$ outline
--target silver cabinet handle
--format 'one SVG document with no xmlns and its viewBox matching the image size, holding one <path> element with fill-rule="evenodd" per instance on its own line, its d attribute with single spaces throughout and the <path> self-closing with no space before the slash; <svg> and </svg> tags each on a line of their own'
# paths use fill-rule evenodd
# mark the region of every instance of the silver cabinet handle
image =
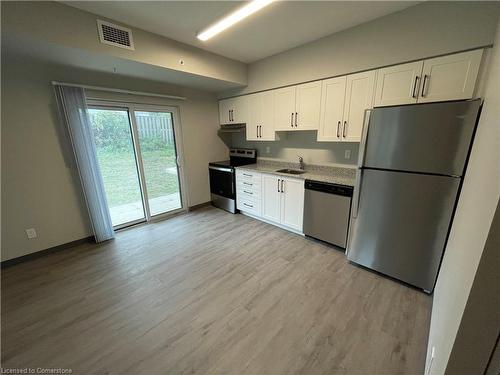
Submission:
<svg viewBox="0 0 500 375">
<path fill-rule="evenodd" d="M 430 76 L 426 75 L 425 74 L 423 80 L 421 96 L 424 97 L 426 96 L 426 92 L 425 92 L 427 80 L 430 79 Z"/>
<path fill-rule="evenodd" d="M 413 86 L 412 96 L 413 98 L 417 98 L 418 94 L 418 92 L 417 85 L 419 80 L 419 76 L 417 76 L 419 75 L 415 76 L 414 87 Z"/>
<path fill-rule="evenodd" d="M 340 133 L 339 133 L 340 131 L 341 121 L 338 121 L 337 128 L 337 138 L 340 138 Z"/>
<path fill-rule="evenodd" d="M 290 122 L 291 126 L 292 128 L 293 126 L 293 117 L 294 115 L 292 111 L 291 116 L 291 124 Z"/>
<path fill-rule="evenodd" d="M 284 180 L 281 180 L 281 193 L 285 192 L 284 191 Z"/>
<path fill-rule="evenodd" d="M 226 168 L 220 167 L 209 166 L 209 169 L 225 172 L 232 172 L 234 171 L 230 168 Z"/>
<path fill-rule="evenodd" d="M 253 192 L 248 192 L 250 191 L 243 190 L 245 194 L 246 193 L 252 195 L 253 195 Z"/>
<path fill-rule="evenodd" d="M 295 127 L 299 126 L 298 125 L 297 123 L 298 121 L 298 114 L 299 113 L 295 112 Z"/>
<path fill-rule="evenodd" d="M 262 126 L 259 126 L 259 137 L 262 138 Z"/>
<path fill-rule="evenodd" d="M 343 138 L 345 138 L 347 133 L 347 121 L 344 121 L 344 125 L 342 134 L 343 136 Z"/>
<path fill-rule="evenodd" d="M 277 182 L 277 191 L 280 192 L 280 179 L 278 179 Z"/>
<path fill-rule="evenodd" d="M 252 177 L 253 177 L 253 175 L 245 173 L 243 173 L 243 176 Z"/>
<path fill-rule="evenodd" d="M 248 203 L 243 203 L 244 205 L 248 207 L 253 208 L 253 205 L 247 204 Z"/>
<path fill-rule="evenodd" d="M 256 129 L 256 134 L 257 138 L 259 138 L 259 134 L 258 129 L 259 128 L 257 124 Z"/>
<path fill-rule="evenodd" d="M 249 186 L 253 186 L 253 184 L 245 182 L 243 182 L 243 184 Z"/>
</svg>

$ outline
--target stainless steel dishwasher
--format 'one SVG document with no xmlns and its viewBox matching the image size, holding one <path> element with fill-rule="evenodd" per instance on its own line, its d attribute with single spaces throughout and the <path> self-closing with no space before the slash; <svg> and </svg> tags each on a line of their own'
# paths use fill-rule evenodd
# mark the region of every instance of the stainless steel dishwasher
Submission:
<svg viewBox="0 0 500 375">
<path fill-rule="evenodd" d="M 345 249 L 346 247 L 352 194 L 354 188 L 347 186 L 329 183 L 306 180 L 305 185 L 304 218 L 303 230 L 305 235 L 327 242 Z"/>
</svg>

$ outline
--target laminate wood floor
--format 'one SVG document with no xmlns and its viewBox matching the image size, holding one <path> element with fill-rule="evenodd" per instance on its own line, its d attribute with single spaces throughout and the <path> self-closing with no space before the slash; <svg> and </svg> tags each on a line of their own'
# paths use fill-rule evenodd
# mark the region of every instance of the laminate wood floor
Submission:
<svg viewBox="0 0 500 375">
<path fill-rule="evenodd" d="M 72 368 L 74 374 L 309 374 L 423 374 L 431 304 L 431 298 L 423 293 L 348 263 L 343 253 L 331 247 L 241 215 L 234 215 L 208 207 L 182 216 L 120 232 L 115 240 L 101 245 L 85 244 L 2 270 L 2 333 L 2 367 Z"/>
</svg>

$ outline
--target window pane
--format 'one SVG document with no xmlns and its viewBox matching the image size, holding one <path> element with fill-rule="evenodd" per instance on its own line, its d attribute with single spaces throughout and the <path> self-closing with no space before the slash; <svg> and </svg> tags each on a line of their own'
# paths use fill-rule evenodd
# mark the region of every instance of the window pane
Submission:
<svg viewBox="0 0 500 375">
<path fill-rule="evenodd" d="M 178 172 L 176 161 L 176 154 L 172 114 L 168 112 L 156 112 L 136 111 L 135 114 L 145 178 L 147 193 L 151 215 L 155 215 L 181 208 L 181 199 Z"/>
<path fill-rule="evenodd" d="M 128 114 L 128 110 L 116 109 L 89 108 L 89 113 L 93 128 L 98 160 L 102 175 L 113 225 L 115 226 L 145 218 L 140 185 Z"/>
</svg>

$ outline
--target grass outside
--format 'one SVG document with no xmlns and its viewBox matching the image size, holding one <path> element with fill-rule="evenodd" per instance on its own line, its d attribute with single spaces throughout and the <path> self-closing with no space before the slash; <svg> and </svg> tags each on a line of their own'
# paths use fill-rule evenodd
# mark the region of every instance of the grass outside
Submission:
<svg viewBox="0 0 500 375">
<path fill-rule="evenodd" d="M 134 155 L 132 151 L 114 150 L 98 148 L 97 154 L 108 200 L 108 204 L 112 207 L 124 204 L 140 201 L 141 197 Z M 154 198 L 174 193 L 179 191 L 178 179 L 176 171 L 175 152 L 173 145 L 169 145 L 160 149 L 150 150 L 146 149 L 142 152 L 142 156 L 148 194 L 148 198 Z"/>
</svg>

